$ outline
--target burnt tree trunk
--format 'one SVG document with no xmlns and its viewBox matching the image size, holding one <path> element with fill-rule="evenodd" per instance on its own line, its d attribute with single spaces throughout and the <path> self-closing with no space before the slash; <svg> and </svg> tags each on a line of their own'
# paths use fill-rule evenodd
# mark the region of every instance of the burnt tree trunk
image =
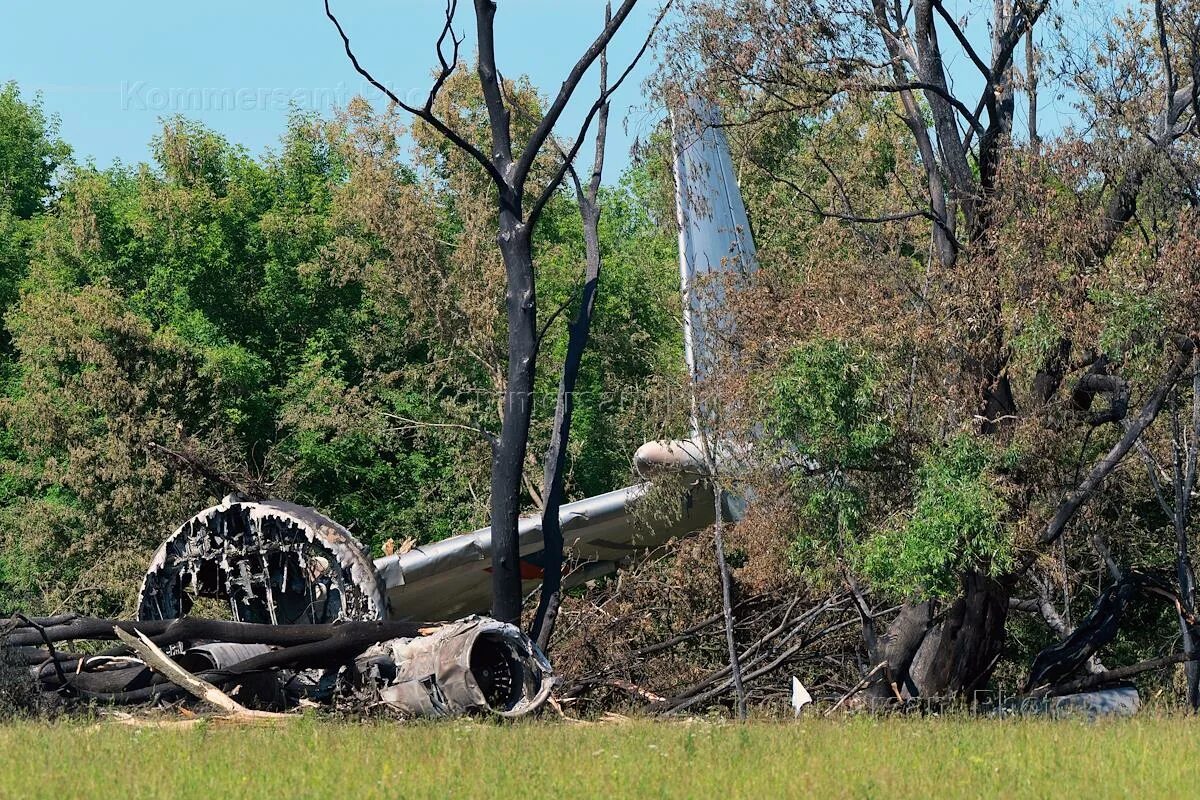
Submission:
<svg viewBox="0 0 1200 800">
<path fill-rule="evenodd" d="M 1188 659 L 1185 663 L 1186 691 L 1188 707 L 1194 712 L 1200 709 L 1200 660 L 1200 645 L 1195 616 L 1195 579 L 1191 563 L 1185 552 L 1177 561 L 1177 571 L 1180 594 L 1181 608 L 1178 615 L 1183 653 Z"/>
<path fill-rule="evenodd" d="M 878 645 L 871 657 L 885 663 L 885 669 L 869 687 L 869 695 L 877 700 L 915 698 L 920 692 L 909 674 L 910 665 L 933 623 L 934 611 L 934 602 L 910 600 L 902 606 L 899 613 L 878 641 Z"/>
<path fill-rule="evenodd" d="M 578 314 L 569 327 L 568 346 L 558 391 L 556 411 L 547 458 L 544 483 L 545 505 L 542 516 L 542 526 L 544 545 L 544 575 L 539 605 L 530 635 L 543 650 L 547 649 L 555 624 L 561 600 L 562 572 L 564 544 L 559 513 L 563 497 L 567 447 L 575 402 L 574 393 L 583 356 L 589 336 L 600 272 L 600 254 L 598 234 L 599 208 L 589 201 L 579 209 L 584 218 L 585 243 L 587 254 L 587 272 Z"/>
<path fill-rule="evenodd" d="M 967 697 L 985 686 L 1003 648 L 1005 624 L 1009 607 L 1008 590 L 1003 583 L 978 571 L 963 575 L 961 595 L 941 610 L 935 602 L 911 600 L 903 605 L 898 615 L 880 638 L 877 656 L 886 666 L 870 688 L 870 695 L 877 700 L 941 697 Z"/>
<path fill-rule="evenodd" d="M 493 617 L 504 622 L 520 624 L 522 603 L 518 525 L 522 482 L 531 418 L 537 349 L 535 282 L 529 229 L 520 219 L 520 198 L 511 195 L 502 199 L 499 239 L 507 276 L 506 311 L 508 330 L 508 366 L 501 431 L 494 449 L 491 474 L 491 505 Z"/>
<path fill-rule="evenodd" d="M 599 111 L 592 175 L 586 190 L 573 167 L 569 170 L 576 192 L 585 244 L 584 280 L 577 316 L 569 323 L 567 350 L 560 379 L 550 444 L 546 456 L 543 490 L 545 501 L 542 516 L 544 551 L 544 574 L 539 605 L 529 634 L 543 651 L 547 650 L 554 630 L 561 601 L 564 543 L 559 512 L 563 499 L 567 450 L 575 402 L 574 395 L 585 349 L 588 343 L 602 263 L 599 235 L 601 211 L 598 200 L 606 153 L 609 104 L 604 103 Z M 600 94 L 603 98 L 608 92 L 608 60 L 606 49 L 600 55 Z M 611 3 L 606 6 L 606 25 L 611 23 Z"/>
</svg>

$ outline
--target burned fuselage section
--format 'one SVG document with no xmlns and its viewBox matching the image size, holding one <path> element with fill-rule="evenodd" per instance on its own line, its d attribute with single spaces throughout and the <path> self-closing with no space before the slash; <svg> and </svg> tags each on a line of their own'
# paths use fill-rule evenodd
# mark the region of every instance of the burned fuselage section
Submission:
<svg viewBox="0 0 1200 800">
<path fill-rule="evenodd" d="M 231 496 L 182 524 L 158 550 L 144 578 L 139 598 L 138 619 L 147 623 L 209 614 L 229 617 L 235 627 L 213 629 L 245 632 L 237 643 L 202 638 L 173 641 L 172 653 L 181 667 L 219 683 L 228 679 L 274 709 L 312 700 L 336 705 L 357 699 L 366 707 L 383 704 L 407 716 L 446 716 L 484 712 L 516 717 L 542 706 L 553 683 L 549 662 L 517 628 L 481 617 L 429 627 L 426 635 L 380 638 L 393 629 L 385 623 L 389 610 L 379 574 L 363 546 L 342 526 L 314 510 L 288 503 L 250 501 Z M 85 660 L 69 663 L 73 675 L 44 660 L 35 672 L 42 689 L 96 699 L 93 688 L 98 682 L 105 687 L 104 698 L 115 702 L 169 699 L 179 691 L 168 685 L 156 686 L 149 667 L 136 660 Z M 330 642 L 371 621 L 380 622 L 378 641 L 359 638 L 340 648 L 321 648 L 319 639 L 297 642 L 296 637 L 271 632 L 267 626 L 290 626 L 294 632 L 327 625 Z M 288 647 L 298 648 L 294 659 L 288 657 Z"/>
<path fill-rule="evenodd" d="M 187 616 L 201 600 L 215 601 L 234 621 L 281 625 L 330 623 L 339 620 L 365 620 L 386 618 L 386 601 L 374 565 L 361 544 L 342 526 L 310 508 L 282 502 L 250 502 L 232 496 L 185 522 L 158 550 L 146 574 L 139 598 L 139 620 L 161 620 Z M 213 603 L 201 606 L 212 611 Z"/>
<path fill-rule="evenodd" d="M 315 510 L 287 503 L 251 501 L 232 496 L 183 523 L 155 554 L 140 589 L 138 619 L 147 622 L 177 619 L 211 611 L 263 632 L 258 643 L 184 640 L 173 643 L 181 666 L 218 681 L 235 674 L 261 698 L 271 697 L 273 707 L 306 699 L 336 704 L 350 698 L 366 708 L 382 704 L 408 716 L 442 717 L 481 712 L 516 717 L 541 707 L 554 682 L 550 663 L 518 628 L 479 616 L 426 627 L 422 635 L 361 640 L 328 656 L 286 658 L 286 648 L 272 645 L 289 637 L 266 633 L 267 626 L 290 626 L 295 630 L 325 625 L 337 636 L 375 620 L 382 633 L 392 630 L 384 583 L 364 547 L 343 527 Z M 88 684 L 91 678 L 63 679 L 53 665 L 43 663 L 37 674 L 44 689 L 70 692 L 72 682 Z M 146 697 L 148 670 L 135 662 L 122 665 L 137 698 Z M 257 662 L 272 663 L 268 680 L 247 680 L 246 666 Z M 84 661 L 73 666 L 85 677 L 92 662 Z M 112 669 L 108 663 L 94 662 L 99 668 Z"/>
</svg>

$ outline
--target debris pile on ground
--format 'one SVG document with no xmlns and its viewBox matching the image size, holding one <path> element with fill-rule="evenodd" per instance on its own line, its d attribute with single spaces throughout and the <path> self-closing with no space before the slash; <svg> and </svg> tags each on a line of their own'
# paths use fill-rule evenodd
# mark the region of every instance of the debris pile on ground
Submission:
<svg viewBox="0 0 1200 800">
<path fill-rule="evenodd" d="M 70 705 L 113 704 L 151 707 L 178 701 L 199 700 L 232 715 L 256 718 L 315 704 L 338 710 L 388 709 L 407 717 L 444 717 L 483 712 L 511 717 L 532 713 L 545 704 L 555 683 L 550 663 L 518 628 L 489 618 L 472 616 L 456 622 L 430 624 L 390 621 L 345 621 L 329 624 L 281 626 L 194 618 L 132 622 L 63 615 L 44 619 L 18 615 L 0 624 L 0 655 L 11 668 L 25 670 L 24 682 L 8 675 L 5 692 L 20 694 L 26 704 L 36 698 L 54 698 Z"/>
</svg>

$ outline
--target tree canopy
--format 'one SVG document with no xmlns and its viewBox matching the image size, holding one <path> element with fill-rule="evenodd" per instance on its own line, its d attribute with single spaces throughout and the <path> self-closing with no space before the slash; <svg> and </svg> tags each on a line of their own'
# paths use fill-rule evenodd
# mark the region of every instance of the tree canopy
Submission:
<svg viewBox="0 0 1200 800">
<path fill-rule="evenodd" d="M 474 429 L 497 424 L 504 333 L 503 278 L 485 205 L 490 191 L 478 165 L 457 158 L 419 128 L 407 133 L 390 113 L 377 114 L 359 100 L 332 119 L 296 112 L 277 149 L 258 159 L 189 119 L 168 119 L 151 145 L 152 163 L 103 169 L 68 162 L 52 122 L 10 85 L 0 100 L 0 164 L 26 164 L 36 152 L 44 169 L 5 172 L 6 195 L 37 222 L 4 265 L 3 280 L 14 287 L 3 328 L 13 345 L 4 356 L 2 528 L 0 535 L 0 605 L 124 609 L 147 558 L 168 531 L 224 492 L 188 470 L 165 450 L 199 457 L 250 489 L 323 509 L 356 532 L 378 554 L 387 542 L 430 541 L 487 524 L 488 445 Z M 646 183 L 637 169 L 604 192 L 603 246 L 609 264 L 594 336 L 581 376 L 568 491 L 575 496 L 604 492 L 628 479 L 630 454 L 656 424 L 643 411 L 654 384 L 677 371 L 679 345 L 670 308 L 676 295 L 672 234 L 641 198 Z M 583 248 L 572 198 L 564 192 L 548 204 L 536 261 L 546 308 L 570 304 Z M 556 386 L 547 376 L 536 397 L 534 436 L 546 439 Z M 480 98 L 461 80 L 445 98 L 463 120 L 480 113 Z M 562 359 L 566 333 L 561 320 L 548 328 L 542 359 Z M 524 506 L 536 510 L 540 487 L 529 481 Z M 528 86 L 520 90 L 533 112 L 540 101 Z"/>
</svg>

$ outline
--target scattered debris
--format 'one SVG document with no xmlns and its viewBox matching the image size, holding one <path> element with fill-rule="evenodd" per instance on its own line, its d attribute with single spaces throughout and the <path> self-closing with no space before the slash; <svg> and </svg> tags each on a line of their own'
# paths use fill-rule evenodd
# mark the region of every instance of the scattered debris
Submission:
<svg viewBox="0 0 1200 800">
<path fill-rule="evenodd" d="M 32 685 L 45 695 L 62 697 L 66 702 L 153 707 L 194 698 L 219 710 L 232 722 L 259 722 L 288 716 L 279 712 L 315 705 L 337 710 L 362 711 L 384 707 L 406 717 L 444 717 L 481 713 L 513 718 L 537 711 L 547 702 L 556 681 L 549 661 L 518 628 L 482 616 L 436 625 L 378 620 L 284 626 L 192 618 L 135 622 L 67 616 L 46 619 L 13 618 L 0 633 L 0 653 L 11 662 L 23 664 Z M 120 643 L 92 655 L 60 650 L 55 644 L 84 641 Z"/>
</svg>

